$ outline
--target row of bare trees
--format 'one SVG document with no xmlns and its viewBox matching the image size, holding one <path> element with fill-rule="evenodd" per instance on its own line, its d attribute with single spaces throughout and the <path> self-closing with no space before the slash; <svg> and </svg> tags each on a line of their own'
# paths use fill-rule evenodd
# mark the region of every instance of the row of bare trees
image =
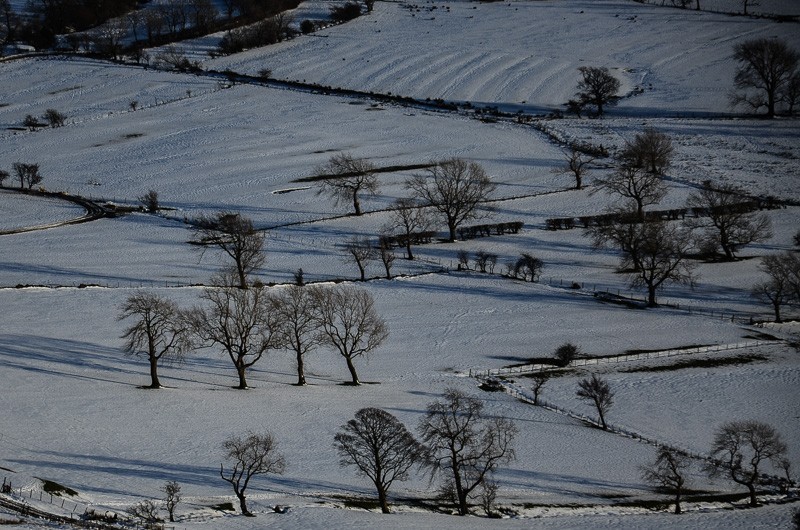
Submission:
<svg viewBox="0 0 800 530">
<path fill-rule="evenodd" d="M 31 189 L 36 185 L 41 183 L 43 179 L 38 164 L 32 164 L 17 162 L 12 165 L 14 176 L 18 181 L 20 189 Z M 10 172 L 0 169 L 0 187 L 3 187 L 5 180 L 12 176 Z"/>
<path fill-rule="evenodd" d="M 334 446 L 340 458 L 340 465 L 353 467 L 374 485 L 382 512 L 390 513 L 388 498 L 390 489 L 394 483 L 408 480 L 414 468 L 432 478 L 441 477 L 440 498 L 455 505 L 460 515 L 467 515 L 474 500 L 479 499 L 487 515 L 490 515 L 498 487 L 492 476 L 498 467 L 513 460 L 515 456 L 513 442 L 518 431 L 513 422 L 508 419 L 485 414 L 483 401 L 449 387 L 441 400 L 429 403 L 418 425 L 419 438 L 415 437 L 399 419 L 383 409 L 369 407 L 358 410 L 352 419 L 342 425 L 334 437 Z M 286 465 L 284 457 L 277 451 L 277 442 L 271 433 L 257 434 L 251 432 L 244 436 L 233 436 L 224 442 L 225 456 L 230 463 L 228 471 L 221 465 L 220 476 L 233 487 L 243 515 L 252 515 L 246 504 L 246 490 L 252 478 L 258 475 L 283 473 Z"/>
<path fill-rule="evenodd" d="M 320 287 L 290 285 L 277 288 L 273 292 L 258 284 L 247 289 L 222 284 L 206 288 L 200 296 L 204 304 L 183 311 L 173 301 L 151 293 L 139 292 L 129 297 L 120 309 L 119 319 L 130 319 L 133 323 L 124 331 L 125 349 L 130 354 L 143 355 L 149 360 L 151 384 L 147 388 L 161 388 L 157 369 L 162 361 L 180 361 L 196 347 L 213 347 L 228 356 L 237 371 L 238 389 L 247 389 L 246 372 L 270 350 L 286 350 L 294 353 L 297 364 L 298 385 L 306 385 L 304 365 L 305 356 L 319 346 L 328 346 L 344 358 L 351 378 L 350 384 L 360 384 L 354 361 L 378 348 L 389 335 L 388 327 L 375 308 L 372 296 L 366 291 L 345 285 Z"/>
</svg>

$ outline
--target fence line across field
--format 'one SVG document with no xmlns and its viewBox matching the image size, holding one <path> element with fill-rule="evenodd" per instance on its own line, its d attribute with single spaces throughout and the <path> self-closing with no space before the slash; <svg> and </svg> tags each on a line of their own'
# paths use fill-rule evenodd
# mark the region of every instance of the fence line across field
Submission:
<svg viewBox="0 0 800 530">
<path fill-rule="evenodd" d="M 650 352 L 646 352 L 605 357 L 575 359 L 568 364 L 569 368 L 636 361 L 682 355 L 705 353 L 734 350 L 755 347 L 775 343 L 775 341 L 756 340 L 739 343 L 706 346 Z M 523 366 L 504 368 L 477 370 L 470 369 L 469 373 L 470 377 L 485 377 L 532 373 L 561 368 L 553 364 L 532 364 Z"/>
</svg>

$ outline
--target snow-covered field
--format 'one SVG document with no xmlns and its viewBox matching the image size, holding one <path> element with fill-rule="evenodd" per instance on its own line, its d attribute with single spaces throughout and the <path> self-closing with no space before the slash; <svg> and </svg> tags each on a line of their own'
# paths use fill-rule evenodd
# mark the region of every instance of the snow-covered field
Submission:
<svg viewBox="0 0 800 530">
<path fill-rule="evenodd" d="M 612 250 L 593 250 L 579 230 L 545 231 L 545 218 L 600 213 L 610 199 L 600 192 L 570 190 L 571 178 L 552 171 L 564 163 L 563 147 L 531 125 L 478 121 L 471 116 L 255 85 L 229 85 L 212 76 L 179 74 L 78 58 L 33 58 L 0 63 L 0 170 L 20 161 L 40 164 L 46 188 L 130 205 L 151 188 L 169 209 L 159 216 L 138 213 L 86 223 L 0 237 L 0 472 L 32 504 L 56 511 L 121 510 L 143 499 L 158 499 L 165 480 L 181 482 L 184 498 L 175 528 L 353 527 L 432 528 L 764 528 L 787 527 L 796 504 L 771 504 L 748 511 L 724 502 L 688 503 L 681 518 L 639 505 L 662 497 L 643 481 L 638 467 L 654 458 L 654 446 L 589 427 L 579 419 L 523 403 L 505 393 L 481 393 L 469 371 L 503 368 L 545 355 L 569 340 L 590 356 L 786 338 L 797 325 L 750 327 L 747 318 L 768 319 L 770 310 L 751 299 L 749 288 L 762 277 L 758 257 L 790 248 L 800 220 L 798 207 L 768 211 L 775 231 L 771 240 L 744 248 L 740 262 L 699 264 L 696 286 L 667 286 L 659 298 L 675 306 L 642 311 L 599 302 L 594 290 L 631 293 Z M 275 76 L 362 90 L 501 105 L 537 113 L 557 108 L 574 93 L 578 65 L 605 65 L 643 93 L 623 99 L 604 120 L 553 119 L 537 123 L 558 138 L 618 147 L 648 124 L 670 134 L 676 147 L 663 208 L 679 207 L 705 178 L 737 184 L 755 195 L 799 199 L 800 128 L 796 119 L 761 120 L 739 117 L 727 108 L 726 98 L 735 66 L 730 59 L 733 43 L 757 36 L 781 36 L 800 48 L 796 25 L 617 1 L 569 1 L 496 3 L 377 3 L 373 14 L 293 41 L 205 63 L 203 67 L 253 73 L 268 66 Z M 371 159 L 378 166 L 408 166 L 456 156 L 480 162 L 498 184 L 495 220 L 524 222 L 521 234 L 419 246 L 415 262 L 397 258 L 394 271 L 407 277 L 365 282 L 392 334 L 386 343 L 358 365 L 362 387 L 343 386 L 347 368 L 331 351 L 319 350 L 308 358 L 309 387 L 297 388 L 291 354 L 273 350 L 251 371 L 248 391 L 232 390 L 236 375 L 225 356 L 200 348 L 182 365 L 162 368 L 163 391 L 145 391 L 146 364 L 123 354 L 118 306 L 138 288 L 146 288 L 189 308 L 223 261 L 212 252 L 197 253 L 183 219 L 221 210 L 241 211 L 267 232 L 267 261 L 259 276 L 264 282 L 289 282 L 299 267 L 309 282 L 356 278 L 355 266 L 345 262 L 342 244 L 354 235 L 375 237 L 388 220 L 385 207 L 408 192 L 402 186 L 413 170 L 380 173 L 381 192 L 364 200 L 365 216 L 347 216 L 310 182 L 297 182 L 340 150 Z M 715 429 L 725 421 L 755 418 L 777 426 L 788 443 L 793 470 L 800 467 L 800 356 L 782 340 L 757 347 L 651 361 L 580 368 L 547 384 L 545 400 L 581 415 L 593 415 L 574 395 L 577 380 L 596 370 L 609 380 L 618 394 L 608 420 L 621 428 L 700 454 L 707 452 Z M 499 471 L 499 503 L 519 513 L 511 519 L 461 518 L 424 511 L 407 501 L 433 498 L 435 486 L 422 476 L 392 487 L 393 516 L 345 507 L 345 498 L 374 496 L 366 480 L 339 465 L 332 436 L 362 406 L 382 407 L 415 429 L 426 407 L 450 385 L 483 398 L 490 413 L 511 418 L 519 429 L 516 460 Z M 256 480 L 248 491 L 256 519 L 223 513 L 211 507 L 234 498 L 218 474 L 224 438 L 250 429 L 272 431 L 287 461 L 286 474 Z M 71 203 L 0 192 L 0 230 L 49 224 L 82 215 Z M 538 285 L 503 278 L 500 269 L 521 252 L 531 252 L 546 263 Z M 497 252 L 497 274 L 455 270 L 458 250 Z M 633 371 L 686 359 L 726 358 L 754 354 L 755 362 L 662 371 Z M 23 117 L 53 107 L 69 116 L 64 128 L 19 131 Z M 40 478 L 77 490 L 62 508 L 39 500 Z M 744 492 L 731 483 L 706 478 L 697 466 L 690 487 L 713 493 Z M 588 182 L 610 170 L 604 160 L 593 169 Z M 289 514 L 271 513 L 275 504 L 291 506 Z M 368 277 L 382 276 L 379 264 L 370 265 Z"/>
</svg>

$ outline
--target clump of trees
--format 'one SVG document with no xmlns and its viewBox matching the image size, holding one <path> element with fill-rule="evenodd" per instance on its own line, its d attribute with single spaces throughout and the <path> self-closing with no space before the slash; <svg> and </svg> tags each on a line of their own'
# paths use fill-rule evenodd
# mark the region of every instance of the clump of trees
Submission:
<svg viewBox="0 0 800 530">
<path fill-rule="evenodd" d="M 743 105 L 757 111 L 764 108 L 767 117 L 774 117 L 780 109 L 789 114 L 793 114 L 800 95 L 800 53 L 790 47 L 785 40 L 771 38 L 756 38 L 734 45 L 734 58 L 739 64 L 736 70 L 734 81 L 735 90 L 730 95 L 731 106 Z"/>
<path fill-rule="evenodd" d="M 19 182 L 20 189 L 32 189 L 35 185 L 40 184 L 43 180 L 38 164 L 32 164 L 17 162 L 12 166 L 15 175 Z"/>
<path fill-rule="evenodd" d="M 331 19 L 335 22 L 341 23 L 349 21 L 361 16 L 361 5 L 355 1 L 350 1 L 339 5 L 335 5 L 330 8 L 330 13 Z"/>
<path fill-rule="evenodd" d="M 228 55 L 249 49 L 274 44 L 282 41 L 294 34 L 291 24 L 292 20 L 290 16 L 281 13 L 247 26 L 229 30 L 217 45 L 221 54 Z"/>
</svg>

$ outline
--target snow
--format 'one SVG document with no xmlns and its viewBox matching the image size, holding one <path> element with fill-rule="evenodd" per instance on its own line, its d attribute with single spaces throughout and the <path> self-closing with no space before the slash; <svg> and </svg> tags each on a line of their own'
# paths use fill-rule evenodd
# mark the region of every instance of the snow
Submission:
<svg viewBox="0 0 800 530">
<path fill-rule="evenodd" d="M 268 66 L 276 77 L 419 97 L 464 100 L 543 114 L 560 107 L 573 93 L 578 65 L 610 65 L 629 91 L 640 85 L 645 92 L 626 98 L 602 120 L 553 119 L 536 122 L 559 141 L 524 123 L 478 121 L 466 113 L 453 113 L 256 85 L 229 85 L 218 77 L 175 73 L 80 58 L 34 58 L 0 63 L 0 169 L 19 161 L 40 163 L 45 187 L 127 205 L 152 188 L 167 208 L 158 215 L 140 213 L 0 237 L 0 423 L 0 474 L 12 482 L 16 498 L 58 513 L 93 508 L 120 512 L 141 499 L 158 499 L 165 480 L 180 481 L 184 493 L 175 528 L 308 528 L 315 527 L 470 528 L 770 528 L 787 525 L 796 504 L 774 494 L 758 509 L 743 509 L 740 502 L 688 502 L 681 517 L 640 507 L 642 502 L 665 498 L 643 482 L 639 467 L 655 457 L 653 445 L 590 427 L 577 418 L 523 403 L 508 394 L 481 392 L 469 371 L 499 369 L 549 355 L 564 342 L 576 343 L 588 357 L 701 345 L 727 345 L 757 339 L 769 342 L 756 348 L 578 368 L 549 382 L 543 397 L 562 409 L 593 418 L 593 411 L 573 395 L 578 380 L 597 369 L 618 393 L 608 421 L 644 436 L 704 455 L 718 426 L 732 419 L 758 419 L 775 425 L 788 442 L 794 470 L 799 466 L 798 353 L 781 340 L 798 331 L 796 324 L 751 326 L 748 319 L 769 319 L 769 309 L 750 298 L 749 287 L 763 277 L 758 267 L 761 255 L 790 249 L 799 225 L 798 206 L 768 211 L 775 236 L 745 249 L 736 263 L 700 263 L 695 286 L 667 286 L 658 297 L 670 306 L 646 310 L 605 303 L 593 296 L 597 290 L 633 296 L 613 250 L 595 250 L 579 230 L 545 231 L 546 218 L 597 214 L 609 204 L 609 196 L 593 192 L 592 181 L 610 170 L 607 159 L 594 165 L 585 190 L 571 190 L 571 177 L 554 172 L 564 161 L 562 140 L 590 141 L 614 150 L 648 124 L 671 135 L 676 149 L 663 208 L 679 208 L 700 182 L 709 178 L 738 185 L 755 195 L 798 199 L 798 120 L 745 118 L 727 108 L 732 44 L 756 36 L 780 36 L 798 45 L 795 25 L 624 1 L 574 1 L 424 3 L 418 11 L 400 3 L 378 2 L 374 13 L 307 37 L 203 63 L 204 67 L 253 73 Z M 356 278 L 355 266 L 345 262 L 341 245 L 352 236 L 375 237 L 388 220 L 387 205 L 407 193 L 402 184 L 415 170 L 380 173 L 381 191 L 363 201 L 367 214 L 357 218 L 317 193 L 318 183 L 300 181 L 339 150 L 368 158 L 379 166 L 422 164 L 456 155 L 482 163 L 498 184 L 493 222 L 523 221 L 520 234 L 418 246 L 414 262 L 397 257 L 392 281 L 373 262 L 363 283 L 390 329 L 390 340 L 356 365 L 364 385 L 349 388 L 346 368 L 334 352 L 321 348 L 307 358 L 309 387 L 298 388 L 292 355 L 272 350 L 249 374 L 250 391 L 234 391 L 235 372 L 223 353 L 199 348 L 185 364 L 161 368 L 162 390 L 148 392 L 144 359 L 123 355 L 119 306 L 139 288 L 163 295 L 188 308 L 200 303 L 201 286 L 226 262 L 213 251 L 197 252 L 184 219 L 221 210 L 239 210 L 267 231 L 267 263 L 258 275 L 265 283 L 289 283 L 298 267 L 310 283 Z M 369 482 L 338 465 L 333 435 L 362 406 L 384 407 L 414 430 L 428 404 L 453 386 L 484 400 L 488 413 L 511 418 L 519 429 L 516 460 L 499 471 L 500 503 L 517 514 L 497 520 L 432 513 L 412 501 L 431 500 L 434 488 L 424 476 L 394 486 L 390 495 L 394 515 L 345 506 L 345 498 L 372 499 Z M 254 520 L 211 507 L 235 499 L 218 474 L 224 438 L 250 429 L 273 432 L 288 463 L 285 475 L 257 479 L 248 491 Z M 77 205 L 2 191 L 0 230 L 49 224 L 82 215 Z M 501 277 L 499 272 L 522 252 L 531 252 L 546 263 L 537 285 Z M 754 363 L 662 371 L 629 371 L 689 359 L 723 359 L 757 354 Z M 498 253 L 495 274 L 456 270 L 458 250 Z M 37 115 L 53 107 L 69 116 L 64 128 L 19 131 L 24 115 Z M 63 509 L 38 498 L 38 476 L 77 490 Z M 694 489 L 716 493 L 744 492 L 730 482 L 708 479 L 697 466 L 690 475 Z M 324 8 L 309 2 L 298 9 L 308 17 Z M 181 44 L 199 57 L 206 42 Z M 273 513 L 274 505 L 291 506 L 287 514 Z M 41 528 L 32 518 L 22 528 Z"/>
</svg>

